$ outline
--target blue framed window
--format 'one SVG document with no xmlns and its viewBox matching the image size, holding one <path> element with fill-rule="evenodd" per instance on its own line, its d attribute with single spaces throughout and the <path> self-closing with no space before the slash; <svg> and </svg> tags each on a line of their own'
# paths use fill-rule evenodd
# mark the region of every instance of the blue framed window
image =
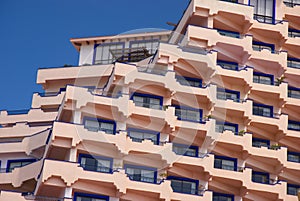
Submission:
<svg viewBox="0 0 300 201">
<path fill-rule="evenodd" d="M 142 48 L 146 50 L 147 50 L 147 51 L 149 55 L 150 56 L 154 55 L 158 48 L 159 44 L 159 40 L 158 39 L 155 39 L 151 40 L 142 40 L 134 41 L 130 41 L 130 48 L 133 49 L 137 49 Z"/>
<path fill-rule="evenodd" d="M 272 52 L 273 53 L 275 52 L 275 48 L 274 44 L 265 43 L 256 41 L 253 41 L 252 46 L 253 50 L 258 51 L 262 51 L 260 50 L 266 49 Z"/>
<path fill-rule="evenodd" d="M 185 77 L 176 75 L 176 79 L 181 85 L 195 87 L 201 88 L 202 86 L 202 80 L 197 78 Z"/>
<path fill-rule="evenodd" d="M 300 131 L 300 122 L 289 120 L 288 123 L 288 130 L 291 130 Z"/>
<path fill-rule="evenodd" d="M 179 106 L 175 105 L 175 115 L 176 115 L 178 120 L 188 121 L 201 123 L 202 121 L 202 111 L 203 110 L 194 108 L 183 106 Z"/>
<path fill-rule="evenodd" d="M 150 183 L 157 183 L 157 169 L 148 167 L 137 166 L 125 164 L 124 166 L 125 170 L 125 172 L 130 179 L 130 180 L 143 182 Z"/>
<path fill-rule="evenodd" d="M 270 183 L 269 174 L 269 173 L 264 172 L 260 172 L 252 171 L 252 181 L 257 183 L 268 184 Z"/>
<path fill-rule="evenodd" d="M 269 147 L 270 145 L 270 141 L 265 139 L 257 138 L 252 138 L 252 146 L 255 147 L 259 147 L 257 148 L 264 147 Z"/>
<path fill-rule="evenodd" d="M 217 31 L 220 35 L 234 38 L 240 38 L 241 37 L 239 32 L 228 31 L 228 30 L 217 29 Z"/>
<path fill-rule="evenodd" d="M 293 57 L 288 57 L 287 62 L 287 67 L 292 68 L 300 69 L 300 59 L 292 58 Z"/>
<path fill-rule="evenodd" d="M 138 106 L 153 109 L 162 109 L 163 97 L 159 96 L 152 95 L 146 94 L 137 93 L 133 93 L 131 97 L 131 98 L 137 107 Z"/>
<path fill-rule="evenodd" d="M 288 97 L 299 99 L 300 99 L 300 88 L 290 87 L 288 87 Z"/>
<path fill-rule="evenodd" d="M 141 142 L 146 139 L 151 140 L 155 145 L 159 145 L 160 133 L 156 131 L 147 130 L 144 130 L 132 128 L 128 128 L 128 136 L 133 140 L 131 141 L 137 142 Z"/>
<path fill-rule="evenodd" d="M 256 83 L 264 84 L 269 85 L 274 85 L 274 76 L 270 74 L 266 74 L 257 72 L 253 72 L 253 82 Z"/>
<path fill-rule="evenodd" d="M 108 196 L 100 195 L 91 194 L 81 193 L 75 192 L 74 195 L 73 201 L 109 201 L 109 197 Z"/>
<path fill-rule="evenodd" d="M 110 43 L 96 44 L 94 47 L 94 64 L 110 64 L 116 61 L 118 58 L 115 57 L 114 52 L 114 51 L 123 52 L 124 52 L 125 43 L 123 42 L 118 42 L 116 43 Z"/>
<path fill-rule="evenodd" d="M 15 168 L 23 167 L 36 161 L 36 159 L 18 159 L 16 160 L 9 160 L 7 161 L 7 165 L 6 172 L 13 172 L 11 171 Z"/>
<path fill-rule="evenodd" d="M 217 99 L 226 100 L 233 100 L 235 102 L 239 102 L 240 96 L 240 92 L 238 91 L 230 90 L 221 88 L 217 88 Z"/>
<path fill-rule="evenodd" d="M 116 123 L 115 121 L 100 119 L 89 117 L 84 117 L 83 123 L 84 121 L 84 127 L 90 131 L 96 132 L 101 131 L 103 131 L 108 134 L 115 134 L 116 132 Z"/>
<path fill-rule="evenodd" d="M 222 122 L 218 121 L 217 120 L 216 125 L 215 131 L 219 133 L 223 133 L 226 129 L 227 130 L 231 131 L 236 134 L 237 132 L 238 134 L 238 124 L 231 123 L 227 122 Z"/>
<path fill-rule="evenodd" d="M 222 156 L 216 156 L 215 154 L 214 164 L 214 168 L 227 170 L 236 171 L 237 171 L 237 159 L 235 158 L 226 157 Z"/>
<path fill-rule="evenodd" d="M 224 69 L 237 71 L 238 69 L 238 63 L 232 62 L 227 61 L 217 60 L 217 65 L 219 65 Z"/>
<path fill-rule="evenodd" d="M 300 185 L 290 184 L 288 182 L 287 187 L 287 194 L 289 195 L 293 195 L 297 196 L 300 189 Z"/>
<path fill-rule="evenodd" d="M 259 104 L 257 103 L 253 103 L 253 115 L 255 115 L 267 117 L 273 117 L 273 107 L 268 105 Z"/>
<path fill-rule="evenodd" d="M 112 173 L 112 168 L 113 160 L 114 159 L 100 156 L 95 156 L 84 154 L 80 154 L 79 157 L 79 161 L 81 168 L 82 166 L 84 170 L 100 172 L 107 173 Z"/>
<path fill-rule="evenodd" d="M 300 0 L 284 0 L 283 2 L 286 6 L 290 7 L 299 6 L 300 4 Z"/>
<path fill-rule="evenodd" d="M 198 190 L 199 182 L 200 181 L 186 178 L 175 177 L 173 176 L 170 176 L 166 178 L 171 181 L 171 187 L 173 190 L 173 192 L 182 193 L 187 194 L 198 195 Z"/>
<path fill-rule="evenodd" d="M 300 163 L 300 153 L 296 152 L 288 152 L 287 160 L 291 162 L 293 162 Z"/>
<path fill-rule="evenodd" d="M 289 28 L 288 31 L 288 36 L 293 38 L 300 37 L 300 30 L 292 29 Z M 299 0 L 299 4 L 300 6 L 300 2 Z"/>
<path fill-rule="evenodd" d="M 254 7 L 254 19 L 258 21 L 259 22 L 266 23 L 270 23 L 270 24 L 275 22 L 275 1 L 273 0 L 251 0 L 249 1 L 250 5 Z"/>
<path fill-rule="evenodd" d="M 199 150 L 198 146 L 192 146 L 181 144 L 173 143 L 172 146 L 172 151 L 178 155 L 181 155 L 194 157 L 198 157 L 198 150 Z"/>
<path fill-rule="evenodd" d="M 213 192 L 213 201 L 234 201 L 234 195 L 230 194 L 225 194 L 221 193 Z"/>
</svg>

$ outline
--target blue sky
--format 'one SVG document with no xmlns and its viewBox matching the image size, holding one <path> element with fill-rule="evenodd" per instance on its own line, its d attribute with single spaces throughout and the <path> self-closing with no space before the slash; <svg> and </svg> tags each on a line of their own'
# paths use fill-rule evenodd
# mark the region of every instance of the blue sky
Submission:
<svg viewBox="0 0 300 201">
<path fill-rule="evenodd" d="M 0 101 L 0 110 L 6 109 L 10 110 L 30 108 L 33 91 L 34 92 L 42 91 L 42 88 L 36 84 L 36 75 L 39 67 L 51 67 L 62 66 L 65 64 L 71 64 L 76 65 L 78 61 L 78 53 L 69 41 L 70 38 L 116 34 L 136 29 L 145 28 L 154 28 L 169 29 L 173 28 L 165 24 L 168 21 L 177 23 L 188 3 L 188 0 L 154 0 L 148 1 L 132 0 L 43 0 L 0 0 L 0 42 L 2 46 L 0 49 L 1 67 L 0 88 L 1 92 Z"/>
</svg>

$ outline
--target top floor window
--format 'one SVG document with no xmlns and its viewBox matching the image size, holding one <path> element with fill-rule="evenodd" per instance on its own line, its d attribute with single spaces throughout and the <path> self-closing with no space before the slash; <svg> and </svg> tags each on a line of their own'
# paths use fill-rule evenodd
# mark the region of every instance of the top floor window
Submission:
<svg viewBox="0 0 300 201">
<path fill-rule="evenodd" d="M 99 44 L 95 45 L 94 62 L 94 64 L 110 64 L 116 61 L 119 58 L 115 58 L 113 51 L 123 51 L 124 47 L 125 44 L 122 42 L 118 42 L 120 43 L 107 43 Z"/>
<path fill-rule="evenodd" d="M 161 109 L 162 107 L 162 100 L 163 98 L 159 96 L 152 95 L 146 94 L 134 93 L 131 98 L 137 107 L 138 106 L 147 108 L 156 109 Z"/>
<path fill-rule="evenodd" d="M 274 0 L 250 0 L 250 6 L 251 4 L 254 8 L 254 19 L 255 19 L 260 22 L 265 23 L 274 23 L 275 15 L 275 4 Z"/>
<path fill-rule="evenodd" d="M 140 48 L 144 49 L 148 52 L 149 56 L 154 55 L 156 51 L 158 48 L 159 44 L 159 40 L 158 39 L 154 39 L 152 40 L 148 40 L 132 41 L 130 43 L 130 48 L 133 49 L 142 49 Z"/>
<path fill-rule="evenodd" d="M 300 0 L 285 0 L 283 1 L 285 5 L 289 7 L 293 7 L 299 5 L 300 5 Z"/>
</svg>

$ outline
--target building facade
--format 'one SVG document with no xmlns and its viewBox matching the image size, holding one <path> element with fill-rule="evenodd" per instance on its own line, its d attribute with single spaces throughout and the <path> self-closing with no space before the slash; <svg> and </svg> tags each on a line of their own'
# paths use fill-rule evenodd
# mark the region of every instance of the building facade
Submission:
<svg viewBox="0 0 300 201">
<path fill-rule="evenodd" d="M 37 83 L 43 86 L 44 93 L 33 93 L 31 109 L 24 111 L 0 111 L 0 156 L 1 162 L 0 185 L 0 201 L 22 201 L 26 200 L 47 201 L 231 201 L 297 201 L 300 182 L 300 0 L 191 0 L 174 30 L 71 39 L 72 43 L 79 53 L 79 65 L 53 68 L 42 68 L 38 70 Z"/>
</svg>

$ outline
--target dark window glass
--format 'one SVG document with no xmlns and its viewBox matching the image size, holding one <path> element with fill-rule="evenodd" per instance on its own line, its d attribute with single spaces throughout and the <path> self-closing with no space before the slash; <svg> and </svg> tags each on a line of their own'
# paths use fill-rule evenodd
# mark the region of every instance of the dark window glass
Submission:
<svg viewBox="0 0 300 201">
<path fill-rule="evenodd" d="M 90 131 L 98 132 L 99 131 L 104 131 L 106 133 L 111 134 L 115 134 L 115 123 L 113 122 L 106 121 L 98 119 L 86 119 L 84 122 L 84 127 Z"/>
<path fill-rule="evenodd" d="M 291 162 L 295 162 L 300 163 L 300 153 L 296 153 L 288 152 L 288 156 L 287 160 Z"/>
<path fill-rule="evenodd" d="M 27 160 L 13 161 L 9 161 L 7 171 L 10 172 L 15 168 L 23 167 L 34 162 L 36 160 L 32 159 Z"/>
<path fill-rule="evenodd" d="M 252 181 L 254 182 L 266 184 L 269 184 L 269 174 L 267 173 L 261 172 L 257 172 L 253 171 L 252 174 Z"/>
<path fill-rule="evenodd" d="M 221 133 L 222 133 L 226 130 L 232 131 L 233 133 L 237 133 L 238 131 L 238 126 L 239 125 L 230 123 L 224 122 L 216 122 L 216 132 Z"/>
<path fill-rule="evenodd" d="M 109 64 L 114 62 L 118 59 L 114 56 L 114 51 L 124 51 L 124 43 L 115 43 L 111 44 L 103 44 L 96 46 L 95 51 L 95 58 L 94 63 L 97 64 Z"/>
<path fill-rule="evenodd" d="M 292 58 L 288 58 L 287 62 L 287 66 L 291 68 L 295 68 L 300 69 L 300 60 Z"/>
<path fill-rule="evenodd" d="M 254 19 L 255 19 L 260 22 L 265 23 L 273 23 L 274 21 L 274 15 L 273 11 L 274 7 L 274 0 L 250 0 L 250 6 L 251 4 L 254 8 Z"/>
<path fill-rule="evenodd" d="M 263 105 L 253 104 L 253 114 L 255 115 L 268 117 L 272 117 L 273 115 L 273 111 L 271 106 L 267 106 Z"/>
<path fill-rule="evenodd" d="M 263 147 L 269 147 L 270 143 L 270 141 L 268 140 L 256 138 L 252 138 L 252 146 L 255 147 L 260 147 L 258 148 Z"/>
<path fill-rule="evenodd" d="M 137 142 L 141 142 L 146 139 L 151 140 L 154 144 L 158 144 L 159 142 L 159 138 L 158 140 L 159 134 L 160 133 L 157 133 L 149 131 L 137 130 L 133 129 L 129 129 L 129 135 L 132 140 L 132 141 Z"/>
<path fill-rule="evenodd" d="M 215 156 L 214 163 L 214 168 L 222 169 L 227 170 L 235 171 L 237 169 L 236 164 L 236 160 L 232 158 L 233 159 L 227 158 L 226 159 L 221 157 Z"/>
<path fill-rule="evenodd" d="M 137 167 L 132 167 L 130 166 L 125 168 L 126 173 L 131 180 L 144 182 L 151 183 L 155 183 L 156 179 L 156 175 L 154 170 L 150 170 Z"/>
<path fill-rule="evenodd" d="M 198 148 L 195 146 L 190 146 L 178 144 L 173 144 L 173 148 L 172 146 L 173 153 L 174 152 L 179 155 L 183 155 L 188 156 L 197 157 L 198 155 Z"/>
<path fill-rule="evenodd" d="M 146 96 L 140 95 L 133 95 L 133 97 L 132 99 L 136 106 L 144 107 L 146 108 L 157 109 L 161 109 L 161 98 L 157 97 L 158 98 L 154 97 L 147 96 L 145 95 Z"/>
<path fill-rule="evenodd" d="M 110 173 L 111 171 L 111 160 L 102 158 L 98 158 L 91 156 L 80 156 L 80 165 L 86 170 L 99 172 Z"/>
<path fill-rule="evenodd" d="M 300 131 L 300 122 L 290 121 L 288 123 L 288 128 L 289 130 L 293 130 Z"/>
<path fill-rule="evenodd" d="M 176 79 L 181 85 L 195 87 L 200 87 L 198 88 L 202 87 L 202 80 L 194 78 L 183 77 L 181 76 L 176 76 Z"/>
<path fill-rule="evenodd" d="M 175 115 L 177 116 L 179 120 L 192 121 L 197 122 L 201 122 L 202 116 L 201 118 L 202 113 L 201 115 L 201 110 L 192 108 L 184 108 L 176 107 L 175 111 Z"/>
<path fill-rule="evenodd" d="M 171 186 L 174 192 L 190 194 L 194 195 L 197 194 L 197 184 L 196 182 L 180 180 L 178 179 L 179 180 L 175 179 L 172 179 L 171 182 Z"/>
<path fill-rule="evenodd" d="M 288 97 L 299 99 L 300 99 L 300 89 L 294 88 L 288 88 Z"/>
<path fill-rule="evenodd" d="M 213 195 L 213 201 L 234 201 L 234 195 L 225 194 L 217 193 L 214 192 Z"/>
<path fill-rule="evenodd" d="M 230 62 L 220 61 L 221 60 L 217 61 L 217 65 L 220 65 L 223 69 L 234 70 L 236 70 L 234 71 L 238 70 L 238 64 L 236 63 Z"/>
<path fill-rule="evenodd" d="M 300 186 L 297 185 L 287 184 L 287 194 L 292 195 L 296 195 L 294 196 L 298 195 L 299 189 L 300 191 Z"/>
<path fill-rule="evenodd" d="M 264 84 L 269 85 L 273 85 L 274 81 L 273 83 L 273 76 L 271 75 L 258 73 L 254 72 L 253 77 L 253 82 L 256 83 Z"/>
<path fill-rule="evenodd" d="M 238 102 L 239 100 L 239 92 L 237 91 L 235 91 L 223 89 L 218 88 L 217 93 L 217 99 L 225 100 L 229 99 L 230 100 L 234 100 L 232 101 Z"/>
</svg>

